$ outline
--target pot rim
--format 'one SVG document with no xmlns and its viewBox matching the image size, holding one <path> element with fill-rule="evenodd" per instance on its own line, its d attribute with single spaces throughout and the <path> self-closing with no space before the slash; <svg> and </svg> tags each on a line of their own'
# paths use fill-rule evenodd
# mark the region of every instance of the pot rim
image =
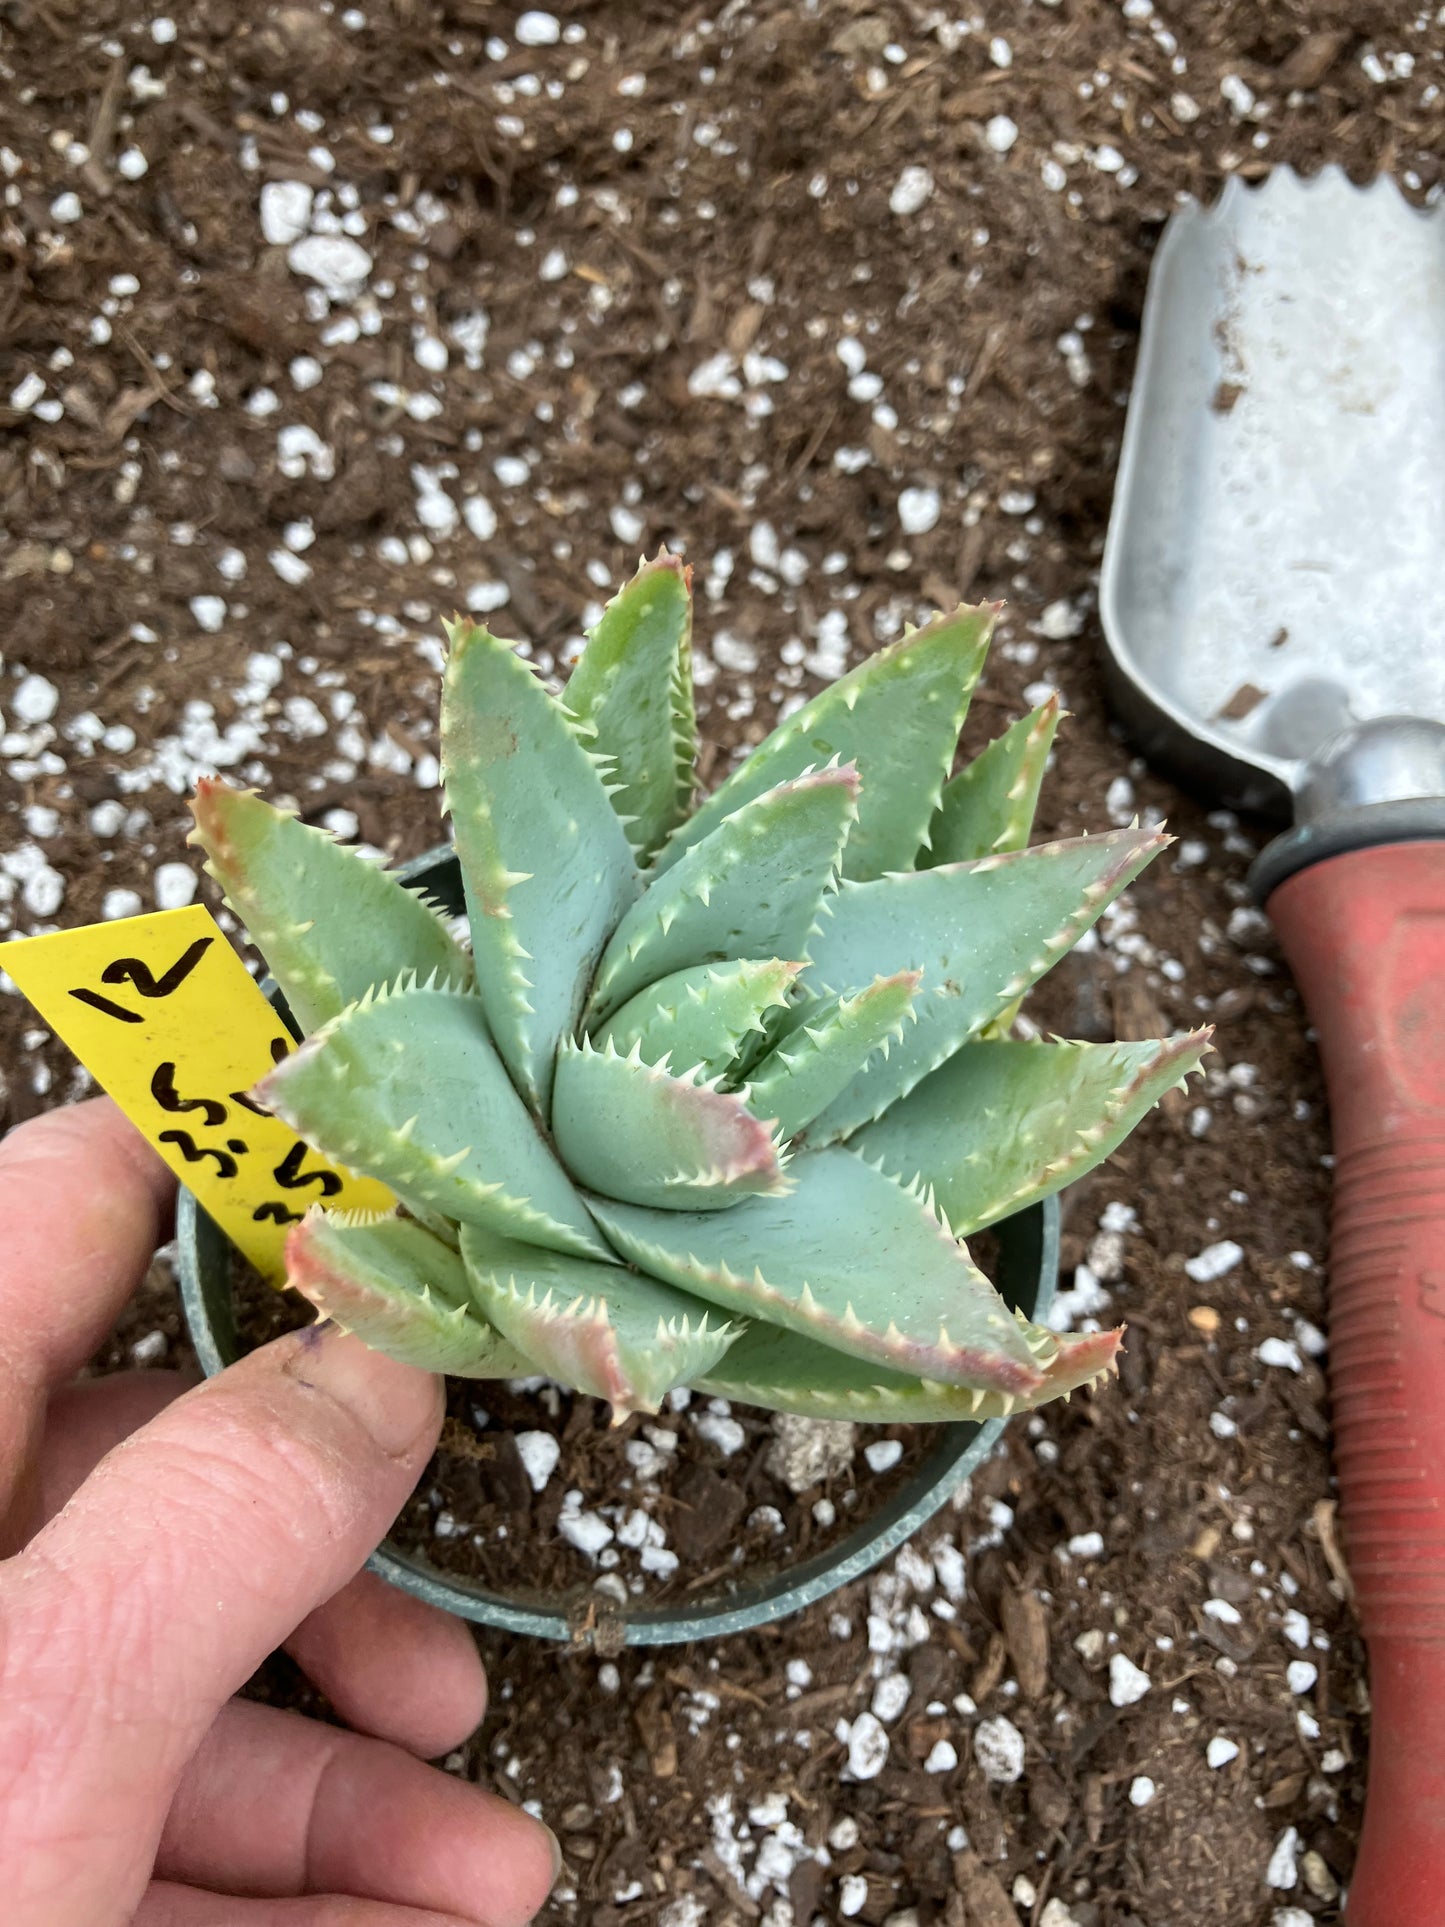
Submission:
<svg viewBox="0 0 1445 1927">
<path fill-rule="evenodd" d="M 506 1632 L 610 1651 L 625 1646 L 659 1646 L 748 1631 L 801 1610 L 871 1570 L 933 1516 L 995 1447 L 1007 1420 L 940 1424 L 934 1447 L 891 1500 L 827 1551 L 701 1602 L 632 1608 L 597 1598 L 595 1616 L 528 1606 L 472 1582 L 445 1575 L 386 1540 L 366 1565 L 396 1587 L 455 1615 Z M 181 1188 L 176 1213 L 181 1300 L 187 1328 L 205 1376 L 214 1376 L 239 1355 L 229 1284 L 228 1242 L 188 1190 Z M 1061 1220 L 1057 1196 L 1050 1196 L 994 1226 L 1000 1238 L 1003 1283 L 1030 1318 L 1042 1321 L 1055 1294 Z M 457 862 L 451 847 L 442 845 L 396 870 L 400 880 L 446 897 L 436 872 Z"/>
</svg>

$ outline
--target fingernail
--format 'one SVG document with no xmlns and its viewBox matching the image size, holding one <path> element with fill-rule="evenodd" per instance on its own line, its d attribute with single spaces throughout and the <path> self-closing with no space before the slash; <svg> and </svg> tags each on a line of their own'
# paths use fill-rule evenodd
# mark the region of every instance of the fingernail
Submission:
<svg viewBox="0 0 1445 1927">
<path fill-rule="evenodd" d="M 392 1457 L 403 1457 L 427 1429 L 437 1425 L 441 1392 L 439 1381 L 431 1374 L 398 1362 L 366 1346 L 360 1339 L 332 1327 L 312 1327 L 297 1336 L 296 1346 L 283 1368 L 296 1382 L 324 1393 L 348 1411 L 363 1427 L 383 1453 Z"/>
<path fill-rule="evenodd" d="M 549 1891 L 554 1887 L 561 1873 L 564 1864 L 562 1848 L 556 1834 L 543 1822 L 539 1822 L 547 1836 L 550 1845 L 552 1857 L 552 1871 Z"/>
</svg>

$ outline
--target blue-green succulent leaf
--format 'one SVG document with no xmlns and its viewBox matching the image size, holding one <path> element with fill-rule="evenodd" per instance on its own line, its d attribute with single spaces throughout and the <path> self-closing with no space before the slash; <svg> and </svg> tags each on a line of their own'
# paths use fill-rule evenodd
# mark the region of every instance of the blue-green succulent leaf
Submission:
<svg viewBox="0 0 1445 1927">
<path fill-rule="evenodd" d="M 368 995 L 288 1056 L 258 1087 L 257 1097 L 328 1157 L 389 1184 L 399 1196 L 461 1223 L 475 1223 L 546 1247 L 587 1255 L 609 1255 L 584 1205 L 517 1094 L 489 1037 L 481 1000 L 475 995 L 403 982 L 392 990 Z"/>
<path fill-rule="evenodd" d="M 835 759 L 857 766 L 862 782 L 857 821 L 843 858 L 843 874 L 860 881 L 911 868 L 935 813 L 972 692 L 986 655 L 997 611 L 984 607 L 961 607 L 882 649 L 781 723 L 676 832 L 658 859 L 658 869 L 668 869 L 732 813 L 767 790 Z"/>
<path fill-rule="evenodd" d="M 719 1318 L 712 1306 L 627 1268 L 542 1252 L 467 1226 L 462 1233 L 462 1250 L 476 1307 L 545 1372 L 568 1385 L 612 1402 L 615 1422 L 634 1410 L 655 1411 L 668 1391 L 715 1367 L 744 1325 Z"/>
<path fill-rule="evenodd" d="M 374 987 L 391 982 L 407 970 L 464 986 L 472 981 L 472 963 L 430 904 L 383 869 L 327 834 L 272 806 L 254 792 L 236 790 L 215 779 L 202 778 L 191 806 L 196 825 L 187 840 L 206 851 L 206 868 L 262 952 L 302 1032 L 312 1032 Z"/>
<path fill-rule="evenodd" d="M 611 931 L 641 887 L 629 844 L 582 730 L 511 648 L 474 623 L 451 624 L 442 703 L 442 756 L 447 795 L 464 879 L 478 989 L 492 1035 L 519 1089 L 540 1117 L 546 1119 L 554 1052 L 561 1038 L 574 1030 L 594 965 Z"/>
<path fill-rule="evenodd" d="M 532 1375 L 535 1364 L 475 1312 L 464 1267 L 458 1253 L 415 1222 L 394 1215 L 356 1218 L 327 1212 L 316 1205 L 289 1234 L 286 1245 L 287 1281 L 326 1318 L 388 1356 L 428 1371 L 473 1378 L 512 1378 Z"/>
<path fill-rule="evenodd" d="M 752 1323 L 716 1367 L 692 1382 L 697 1390 L 797 1416 L 878 1424 L 983 1421 L 1042 1404 L 1114 1371 L 1118 1332 L 1063 1336 L 1036 1326 L 1027 1327 L 1029 1346 L 1044 1377 L 1033 1391 L 1018 1393 L 952 1384 L 899 1372 L 846 1354 L 801 1335 L 763 1322 Z"/>
<path fill-rule="evenodd" d="M 671 1075 L 667 1064 L 647 1064 L 636 1047 L 625 1057 L 609 1044 L 599 1050 L 586 1041 L 579 1045 L 564 1043 L 558 1055 L 553 1104 L 553 1129 L 559 1153 L 576 1182 L 607 1197 L 664 1209 L 721 1210 L 752 1194 L 779 1194 L 786 1186 L 773 1133 L 740 1098 L 686 1075 Z"/>
<path fill-rule="evenodd" d="M 744 805 L 656 880 L 622 917 L 598 967 L 587 1026 L 594 1029 L 641 989 L 677 971 L 701 964 L 760 957 L 804 958 L 824 899 L 835 883 L 838 861 L 856 814 L 859 778 L 851 766 L 813 771 L 785 783 Z"/>
<path fill-rule="evenodd" d="M 906 971 L 880 978 L 858 993 L 824 998 L 803 1006 L 801 1018 L 749 1075 L 745 1091 L 749 1105 L 759 1117 L 773 1120 L 779 1136 L 792 1139 L 860 1078 L 866 1079 L 875 1052 L 886 1056 L 913 1017 L 913 1003 L 921 978 L 917 971 Z"/>
<path fill-rule="evenodd" d="M 1109 1156 L 1159 1099 L 1198 1068 L 1211 1034 L 1206 1030 L 1166 1040 L 1112 1044 L 1058 1041 L 999 1039 L 969 1043 L 876 1121 L 855 1132 L 849 1146 L 904 1182 L 917 1181 L 932 1190 L 956 1231 L 964 1236 L 1062 1188 Z"/>
<path fill-rule="evenodd" d="M 624 1056 L 636 1048 L 645 1063 L 657 1063 L 670 1056 L 674 1066 L 698 1066 L 708 1079 L 727 1071 L 749 1040 L 762 1035 L 765 1015 L 784 1005 L 803 965 L 775 958 L 699 965 L 678 971 L 638 993 L 593 1034 L 599 1048 L 611 1043 Z"/>
<path fill-rule="evenodd" d="M 905 1188 L 845 1148 L 801 1153 L 789 1168 L 796 1187 L 787 1197 L 749 1199 L 722 1213 L 678 1213 L 594 1199 L 591 1207 L 615 1248 L 641 1269 L 736 1314 L 767 1320 L 873 1363 L 951 1383 L 1018 1393 L 1034 1390 L 1043 1378 L 1024 1329 L 919 1192 Z"/>
<path fill-rule="evenodd" d="M 840 1138 L 877 1117 L 1007 1008 L 1060 958 L 1169 840 L 1166 836 L 1132 828 L 860 884 L 842 884 L 812 946 L 809 979 L 818 991 L 857 989 L 885 970 L 912 969 L 924 973 L 914 1007 L 917 1020 L 889 1053 L 813 1122 L 811 1143 Z"/>
<path fill-rule="evenodd" d="M 566 686 L 562 701 L 579 722 L 593 731 L 593 748 L 605 759 L 615 807 L 639 861 L 645 863 L 684 819 L 693 794 L 696 736 L 691 665 L 692 605 L 688 570 L 680 559 L 665 552 L 643 567 L 607 606 Z"/>
<path fill-rule="evenodd" d="M 1061 715 L 1057 694 L 1003 733 L 945 785 L 919 868 L 972 861 L 994 854 L 1020 850 L 1027 845 L 1045 769 Z"/>
</svg>

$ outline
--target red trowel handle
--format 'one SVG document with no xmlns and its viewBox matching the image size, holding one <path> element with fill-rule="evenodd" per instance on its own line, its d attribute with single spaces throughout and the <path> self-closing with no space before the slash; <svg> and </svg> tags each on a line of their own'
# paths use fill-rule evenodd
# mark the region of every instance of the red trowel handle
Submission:
<svg viewBox="0 0 1445 1927">
<path fill-rule="evenodd" d="M 1273 890 L 1267 905 L 1319 1036 L 1331 1107 L 1336 1167 L 1330 1278 L 1331 1382 L 1336 1455 L 1347 1553 L 1370 1658 L 1372 1714 L 1366 1819 L 1346 1916 L 1352 1927 L 1430 1927 L 1445 1920 L 1445 841 L 1418 841 L 1355 850 L 1308 865 Z"/>
</svg>

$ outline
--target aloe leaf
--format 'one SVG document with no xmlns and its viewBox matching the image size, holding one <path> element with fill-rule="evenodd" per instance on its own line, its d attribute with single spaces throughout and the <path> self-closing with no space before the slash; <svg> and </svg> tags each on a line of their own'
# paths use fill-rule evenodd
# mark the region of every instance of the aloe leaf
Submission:
<svg viewBox="0 0 1445 1927">
<path fill-rule="evenodd" d="M 354 1170 L 381 1178 L 403 1198 L 463 1223 L 476 1223 L 546 1247 L 589 1255 L 608 1255 L 585 1207 L 513 1087 L 488 1034 L 482 1003 L 476 994 L 417 986 L 405 979 L 392 990 L 367 995 L 286 1058 L 258 1086 L 256 1096 L 321 1151 Z"/>
<path fill-rule="evenodd" d="M 1044 704 L 1015 723 L 946 784 L 918 867 L 973 861 L 994 854 L 1024 849 L 1027 843 L 1046 766 L 1061 715 L 1058 697 L 1052 694 Z"/>
<path fill-rule="evenodd" d="M 912 867 L 935 812 L 997 614 L 992 606 L 963 607 L 892 643 L 818 695 L 774 730 L 676 832 L 657 860 L 658 870 L 668 869 L 732 813 L 766 791 L 832 759 L 856 765 L 862 780 L 858 820 L 844 855 L 843 872 L 853 879 L 869 879 Z"/>
<path fill-rule="evenodd" d="M 206 869 L 261 950 L 302 1032 L 314 1031 L 378 984 L 390 982 L 409 969 L 463 986 L 472 982 L 472 962 L 430 905 L 384 870 L 326 833 L 271 805 L 252 791 L 235 790 L 217 779 L 201 778 L 190 805 L 196 824 L 187 840 L 206 851 Z"/>
<path fill-rule="evenodd" d="M 783 1004 L 803 965 L 772 958 L 699 965 L 672 974 L 635 995 L 594 1034 L 599 1047 L 610 1043 L 625 1056 L 635 1048 L 645 1063 L 656 1063 L 670 1055 L 674 1065 L 699 1067 L 707 1078 L 727 1071 L 748 1038 L 762 1033 L 765 1014 Z"/>
<path fill-rule="evenodd" d="M 805 1016 L 758 1064 L 749 1077 L 745 1093 L 749 1106 L 759 1117 L 772 1120 L 783 1139 L 794 1137 L 844 1092 L 879 1050 L 885 1057 L 912 1018 L 914 997 L 922 978 L 917 971 L 906 971 L 880 978 L 857 994 L 838 996 L 805 1006 Z"/>
<path fill-rule="evenodd" d="M 789 1169 L 796 1188 L 787 1197 L 747 1199 L 726 1213 L 671 1212 L 594 1199 L 591 1208 L 616 1249 L 641 1269 L 736 1314 L 768 1320 L 859 1358 L 944 1382 L 1017 1393 L 1033 1392 L 1044 1378 L 1024 1329 L 919 1193 L 907 1189 L 844 1148 L 799 1154 Z"/>
<path fill-rule="evenodd" d="M 932 1189 L 956 1232 L 964 1236 L 1064 1187 L 1108 1156 L 1161 1097 L 1198 1067 L 1212 1032 L 1206 1030 L 1166 1040 L 1115 1044 L 1001 1039 L 969 1043 L 879 1119 L 853 1134 L 849 1146 L 905 1183 L 915 1180 Z"/>
<path fill-rule="evenodd" d="M 531 1375 L 536 1365 L 474 1312 L 465 1269 L 459 1254 L 416 1223 L 393 1215 L 367 1219 L 326 1212 L 317 1206 L 291 1231 L 286 1242 L 287 1282 L 329 1319 L 388 1356 L 429 1371 L 474 1378 L 512 1378 Z"/>
<path fill-rule="evenodd" d="M 608 935 L 641 888 L 631 849 L 578 723 L 558 704 L 512 648 L 475 624 L 451 624 L 442 703 L 442 750 L 448 803 L 464 879 L 478 984 L 489 1028 L 514 1080 L 540 1117 L 546 1117 L 556 1043 L 575 1028 L 589 977 Z"/>
<path fill-rule="evenodd" d="M 663 553 L 642 568 L 607 606 L 566 686 L 562 701 L 579 722 L 594 730 L 593 747 L 607 761 L 613 803 L 639 861 L 644 864 L 684 819 L 693 794 L 696 733 L 692 686 L 690 572 L 678 557 Z"/>
<path fill-rule="evenodd" d="M 1121 1331 L 1073 1336 L 1029 1326 L 1030 1347 L 1045 1375 L 1040 1385 L 1025 1394 L 955 1385 L 901 1373 L 845 1354 L 796 1333 L 760 1322 L 750 1325 L 717 1366 L 691 1382 L 699 1391 L 803 1417 L 852 1420 L 863 1423 L 926 1423 L 988 1420 L 1038 1406 L 1113 1372 Z"/>
<path fill-rule="evenodd" d="M 841 885 L 813 943 L 811 976 L 819 986 L 838 992 L 863 986 L 880 973 L 906 968 L 924 972 L 915 1003 L 916 1020 L 890 1054 L 816 1119 L 809 1137 L 814 1144 L 842 1137 L 877 1117 L 1009 1006 L 1050 968 L 1170 839 L 1132 828 L 865 883 Z"/>
<path fill-rule="evenodd" d="M 577 1182 L 607 1197 L 665 1209 L 711 1211 L 726 1208 L 749 1194 L 776 1194 L 786 1187 L 772 1133 L 739 1097 L 643 1061 L 637 1049 L 625 1057 L 609 1044 L 600 1050 L 585 1042 L 579 1046 L 564 1042 L 558 1057 L 554 1087 L 553 1130 L 560 1155 Z"/>
<path fill-rule="evenodd" d="M 834 885 L 839 857 L 856 815 L 859 777 L 850 766 L 808 772 L 746 803 L 656 880 L 623 916 L 602 957 L 595 980 L 588 1028 L 606 1019 L 639 990 L 675 972 L 699 964 L 769 956 L 805 958 L 824 897 Z"/>
<path fill-rule="evenodd" d="M 462 1232 L 462 1251 L 474 1299 L 481 1312 L 543 1371 L 566 1384 L 612 1403 L 615 1423 L 633 1410 L 655 1411 L 668 1391 L 715 1367 L 744 1326 L 724 1320 L 700 1300 L 624 1268 L 543 1252 L 467 1227 Z"/>
</svg>

